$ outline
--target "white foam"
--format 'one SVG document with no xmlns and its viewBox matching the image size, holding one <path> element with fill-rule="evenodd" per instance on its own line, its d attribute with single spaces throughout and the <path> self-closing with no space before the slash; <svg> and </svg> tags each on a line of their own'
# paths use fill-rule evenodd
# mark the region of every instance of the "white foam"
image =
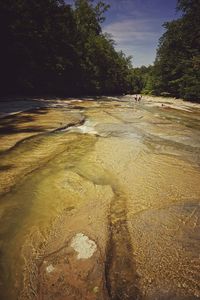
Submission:
<svg viewBox="0 0 200 300">
<path fill-rule="evenodd" d="M 63 129 L 62 131 L 66 131 L 75 132 L 86 134 L 89 133 L 87 134 L 91 134 L 95 135 L 99 133 L 95 130 L 95 127 L 94 129 L 95 124 L 94 124 L 88 120 L 82 125 L 78 126 L 76 126 L 68 127 L 67 129 Z"/>
<path fill-rule="evenodd" d="M 95 129 L 93 124 L 89 121 L 86 121 L 83 125 L 76 127 L 79 131 L 83 133 L 98 134 L 98 133 Z"/>
<path fill-rule="evenodd" d="M 83 100 L 77 99 L 74 99 L 70 100 L 70 102 L 83 102 Z"/>
<path fill-rule="evenodd" d="M 120 98 L 118 97 L 106 96 L 105 98 L 107 99 L 120 100 Z"/>
</svg>

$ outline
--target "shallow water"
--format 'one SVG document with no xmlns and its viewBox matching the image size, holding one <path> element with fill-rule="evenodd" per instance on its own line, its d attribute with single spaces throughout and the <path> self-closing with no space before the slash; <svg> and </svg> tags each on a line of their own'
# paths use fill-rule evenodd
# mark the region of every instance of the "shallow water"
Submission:
<svg viewBox="0 0 200 300">
<path fill-rule="evenodd" d="M 0 143 L 4 143 L 8 136 L 9 142 L 0 154 L 0 217 L 0 282 L 0 299 L 177 299 L 197 299 L 200 295 L 200 263 L 199 259 L 200 247 L 200 188 L 199 184 L 200 180 L 200 106 L 179 100 L 145 97 L 141 103 L 134 103 L 131 96 L 80 101 L 76 99 L 63 101 L 55 100 L 47 104 L 49 109 L 31 120 L 31 126 L 39 126 L 40 130 L 28 136 L 16 135 L 16 130 L 8 134 L 5 119 L 2 124 L 5 131 L 0 135 Z M 72 246 L 75 236 L 83 236 L 95 246 L 94 254 L 86 259 L 78 259 L 77 254 Z M 17 130 L 19 134 L 30 127 L 30 123 L 21 119 Z M 13 119 L 18 124 L 16 114 Z M 48 117 L 43 116 L 48 110 Z M 9 124 L 13 121 L 10 115 Z M 57 125 L 60 129 L 55 131 Z"/>
</svg>

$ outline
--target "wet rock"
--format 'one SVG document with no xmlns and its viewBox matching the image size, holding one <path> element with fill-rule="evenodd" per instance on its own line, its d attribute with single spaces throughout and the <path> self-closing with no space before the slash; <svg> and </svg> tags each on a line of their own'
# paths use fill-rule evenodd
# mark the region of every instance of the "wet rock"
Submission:
<svg viewBox="0 0 200 300">
<path fill-rule="evenodd" d="M 2 148 L 7 149 L 18 141 L 24 140 L 1 156 L 1 190 L 8 191 L 10 187 L 21 181 L 9 194 L 1 198 L 1 233 L 2 241 L 1 254 L 2 276 L 6 283 L 6 287 L 0 286 L 0 299 L 41 300 L 71 300 L 108 299 L 107 290 L 111 299 L 137 299 L 142 294 L 145 300 L 166 299 L 193 299 L 200 297 L 199 272 L 199 205 L 183 205 L 183 210 L 171 204 L 186 202 L 199 201 L 200 190 L 199 155 L 199 124 L 200 116 L 198 107 L 190 107 L 191 111 L 176 109 L 161 109 L 162 100 L 154 99 L 151 102 L 145 98 L 140 106 L 130 107 L 128 99 L 121 101 L 89 101 L 81 103 L 87 121 L 79 127 L 80 113 L 72 111 L 75 106 L 80 109 L 76 103 L 67 109 L 63 107 L 64 102 L 55 104 L 56 111 L 51 109 L 20 114 L 2 121 L 3 130 L 17 122 L 12 134 L 6 134 L 1 137 Z M 76 127 L 55 133 L 51 131 L 62 125 L 76 125 Z M 44 134 L 26 139 L 26 137 L 40 132 Z M 8 274 L 13 274 L 11 280 Z"/>
<path fill-rule="evenodd" d="M 97 249 L 97 247 L 94 241 L 91 240 L 86 236 L 82 233 L 79 233 L 72 239 L 71 246 L 78 254 L 77 257 L 77 259 L 87 259 L 91 257 Z"/>
<path fill-rule="evenodd" d="M 93 291 L 95 294 L 99 292 L 99 287 L 95 287 L 94 286 Z"/>
<path fill-rule="evenodd" d="M 83 300 L 107 299 L 106 292 L 104 285 L 104 280 L 103 273 L 104 267 L 99 248 L 98 248 L 97 244 L 82 233 L 78 233 L 72 238 L 71 243 L 65 247 L 59 249 L 44 259 L 43 263 L 39 269 L 39 285 L 38 294 L 43 298 L 36 298 L 46 300 L 52 299 L 61 300 L 72 300 L 85 299 Z"/>
<path fill-rule="evenodd" d="M 54 269 L 53 265 L 50 265 L 46 267 L 47 274 L 48 273 L 49 273 L 53 272 L 55 268 Z"/>
</svg>

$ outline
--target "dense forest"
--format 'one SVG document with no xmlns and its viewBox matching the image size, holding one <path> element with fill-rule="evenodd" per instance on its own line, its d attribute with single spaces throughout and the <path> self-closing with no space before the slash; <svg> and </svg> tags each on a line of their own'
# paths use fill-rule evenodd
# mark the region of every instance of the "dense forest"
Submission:
<svg viewBox="0 0 200 300">
<path fill-rule="evenodd" d="M 178 0 L 177 9 L 182 12 L 182 16 L 178 19 L 164 24 L 165 32 L 160 39 L 155 62 L 153 66 L 149 68 L 149 72 L 145 82 L 145 87 L 143 88 L 143 92 L 149 94 L 178 97 L 195 101 L 200 101 L 200 0 Z"/>
<path fill-rule="evenodd" d="M 73 6 L 68 5 L 62 0 L 9 0 L 5 1 L 0 1 L 0 32 L 2 41 L 0 50 L 1 64 L 2 86 L 1 93 L 6 94 L 63 94 L 67 95 L 76 94 L 118 94 L 130 92 L 131 84 L 131 58 L 126 56 L 121 52 L 117 52 L 114 47 L 114 41 L 106 34 L 102 33 L 101 23 L 104 21 L 104 13 L 110 7 L 102 2 L 94 5 L 91 0 L 75 0 Z"/>
<path fill-rule="evenodd" d="M 75 0 L 73 6 L 66 4 L 64 0 L 10 0 L 4 1 L 0 0 L 0 23 L 1 45 L 0 49 L 1 69 L 1 95 L 22 94 L 34 95 L 43 94 L 53 95 L 108 94 L 137 93 L 142 92 L 146 94 L 179 97 L 196 101 L 200 101 L 200 0 L 177 0 L 177 9 L 182 12 L 181 18 L 164 24 L 165 32 L 160 40 L 154 65 L 147 67 L 133 68 L 130 57 L 126 57 L 123 52 L 115 51 L 115 43 L 109 35 L 102 32 L 102 23 L 104 19 L 104 15 L 109 6 L 100 1 L 95 5 L 92 0 Z"/>
</svg>

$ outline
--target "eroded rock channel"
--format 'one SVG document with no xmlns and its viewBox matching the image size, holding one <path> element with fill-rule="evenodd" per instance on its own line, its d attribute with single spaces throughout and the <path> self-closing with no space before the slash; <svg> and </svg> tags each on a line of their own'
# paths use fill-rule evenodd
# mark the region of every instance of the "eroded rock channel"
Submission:
<svg viewBox="0 0 200 300">
<path fill-rule="evenodd" d="M 116 184 L 113 188 L 115 192 L 114 194 L 115 196 L 111 202 L 110 208 L 109 223 L 109 241 L 107 247 L 107 251 L 105 267 L 106 281 L 106 285 L 110 299 L 125 299 L 129 300 L 134 299 L 140 299 L 138 283 L 139 283 L 136 267 L 136 264 L 134 260 L 131 239 L 127 223 L 127 204 L 126 197 L 119 191 L 115 190 Z"/>
<path fill-rule="evenodd" d="M 112 300 L 199 299 L 200 295 L 200 208 L 200 139 L 199 135 L 200 123 L 200 106 L 179 100 L 145 97 L 141 103 L 134 103 L 132 96 L 111 98 L 58 100 L 42 101 L 41 107 L 28 107 L 23 111 L 23 103 L 18 102 L 16 113 L 3 115 L 0 121 L 0 141 L 1 145 L 0 164 L 0 298 L 4 300 L 50 300 L 91 300 Z"/>
</svg>

